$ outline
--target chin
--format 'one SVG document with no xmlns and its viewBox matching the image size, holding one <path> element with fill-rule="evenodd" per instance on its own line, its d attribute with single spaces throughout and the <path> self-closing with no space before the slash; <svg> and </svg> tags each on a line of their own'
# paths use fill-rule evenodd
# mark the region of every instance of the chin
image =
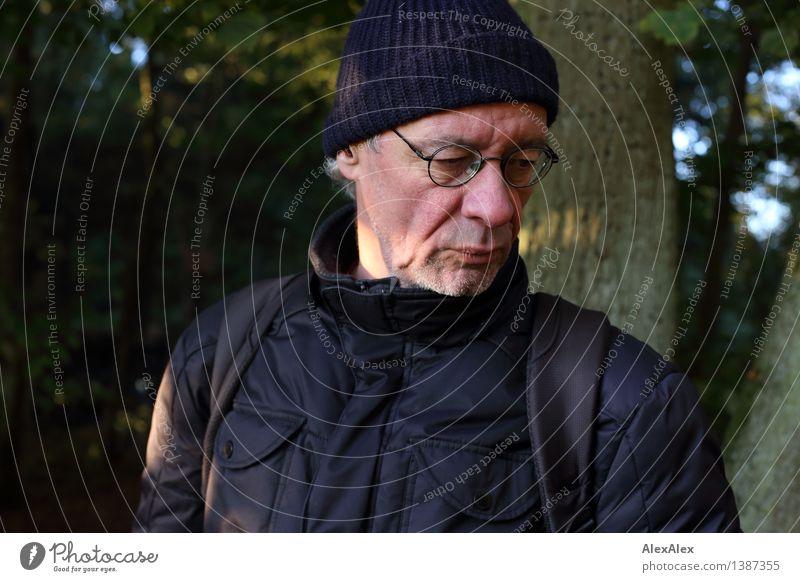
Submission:
<svg viewBox="0 0 800 582">
<path fill-rule="evenodd" d="M 414 279 L 410 286 L 427 289 L 446 296 L 475 296 L 487 290 L 494 280 L 499 270 L 499 266 L 491 265 L 487 268 L 480 269 L 462 268 L 452 270 L 423 268 L 416 272 Z"/>
</svg>

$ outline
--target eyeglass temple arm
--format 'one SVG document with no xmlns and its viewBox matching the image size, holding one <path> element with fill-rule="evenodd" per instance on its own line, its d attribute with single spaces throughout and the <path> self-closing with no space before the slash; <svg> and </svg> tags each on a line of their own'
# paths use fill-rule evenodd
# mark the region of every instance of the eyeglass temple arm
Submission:
<svg viewBox="0 0 800 582">
<path fill-rule="evenodd" d="M 424 154 L 417 148 L 412 144 L 403 136 L 395 129 L 391 129 L 403 142 L 420 158 L 427 161 L 430 161 L 431 157 Z"/>
<path fill-rule="evenodd" d="M 426 156 L 395 129 L 393 128 L 392 130 L 418 157 L 429 162 L 432 158 L 432 156 Z M 546 149 L 550 155 L 552 164 L 559 163 L 560 159 L 557 153 L 548 146 L 546 146 Z M 503 160 L 499 157 L 487 158 L 481 156 L 483 162 L 494 159 L 499 160 Z"/>
</svg>

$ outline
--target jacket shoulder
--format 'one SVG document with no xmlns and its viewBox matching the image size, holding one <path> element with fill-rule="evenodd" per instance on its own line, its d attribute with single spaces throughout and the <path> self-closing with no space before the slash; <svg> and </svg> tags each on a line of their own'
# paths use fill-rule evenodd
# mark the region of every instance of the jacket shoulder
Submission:
<svg viewBox="0 0 800 582">
<path fill-rule="evenodd" d="M 648 344 L 614 325 L 609 325 L 606 340 L 607 349 L 597 372 L 600 377 L 598 403 L 600 415 L 615 420 L 619 426 L 654 392 L 658 390 L 664 379 L 671 374 L 682 372 L 668 357 L 664 357 Z M 582 314 L 599 322 L 603 318 L 608 316 L 603 312 L 579 305 L 560 295 L 550 295 L 537 292 L 537 299 L 546 301 L 545 308 L 553 305 L 556 300 L 560 304 L 562 314 L 569 319 L 561 325 L 572 327 L 574 321 L 570 319 Z M 549 337 L 542 340 L 542 344 L 549 347 L 557 338 L 558 334 L 554 326 Z"/>
<path fill-rule="evenodd" d="M 657 531 L 661 532 L 692 531 L 718 532 L 740 530 L 735 500 L 725 475 L 719 443 L 711 432 L 696 389 L 689 377 L 671 361 L 671 349 L 662 356 L 646 343 L 613 326 L 607 359 L 609 363 L 600 384 L 600 414 L 598 420 L 595 469 L 596 473 L 598 531 Z"/>
<path fill-rule="evenodd" d="M 599 398 L 600 414 L 612 417 L 621 424 L 654 392 L 658 390 L 664 379 L 671 374 L 682 372 L 668 357 L 664 357 L 648 344 L 611 324 L 609 335 L 609 348 L 601 366 L 602 375 Z"/>
<path fill-rule="evenodd" d="M 217 342 L 223 322 L 226 316 L 230 319 L 233 310 L 245 311 L 248 307 L 253 307 L 253 314 L 260 301 L 280 279 L 271 278 L 258 281 L 227 294 L 221 299 L 199 312 L 192 322 L 183 330 L 178 340 L 178 346 L 187 359 L 193 354 L 201 350 L 214 346 Z"/>
</svg>

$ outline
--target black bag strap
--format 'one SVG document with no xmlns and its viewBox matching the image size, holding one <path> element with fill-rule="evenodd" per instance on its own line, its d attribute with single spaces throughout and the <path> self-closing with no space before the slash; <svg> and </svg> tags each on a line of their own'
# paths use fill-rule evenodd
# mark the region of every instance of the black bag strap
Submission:
<svg viewBox="0 0 800 582">
<path fill-rule="evenodd" d="M 527 391 L 528 425 L 541 500 L 541 509 L 546 530 L 550 532 L 581 532 L 595 530 L 594 508 L 592 502 L 592 461 L 595 419 L 597 414 L 599 372 L 602 361 L 607 353 L 610 324 L 605 314 L 578 306 L 557 296 L 538 292 L 534 297 L 534 322 L 532 326 L 533 340 L 527 363 Z"/>
<path fill-rule="evenodd" d="M 234 294 L 225 302 L 224 314 L 220 327 L 213 363 L 211 385 L 210 411 L 203 442 L 204 454 L 202 469 L 202 492 L 205 497 L 214 451 L 214 440 L 225 415 L 230 409 L 243 374 L 260 348 L 262 336 L 267 332 L 282 309 L 286 298 L 299 290 L 299 283 L 304 280 L 301 273 L 281 278 L 270 279 L 256 283 Z"/>
</svg>

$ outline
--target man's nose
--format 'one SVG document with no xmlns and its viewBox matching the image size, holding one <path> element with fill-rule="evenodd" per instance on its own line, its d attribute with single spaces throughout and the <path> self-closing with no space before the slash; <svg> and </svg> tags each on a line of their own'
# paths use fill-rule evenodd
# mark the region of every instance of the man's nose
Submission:
<svg viewBox="0 0 800 582">
<path fill-rule="evenodd" d="M 462 187 L 465 189 L 461 210 L 463 217 L 479 219 L 484 222 L 491 230 L 505 225 L 512 221 L 516 211 L 514 194 L 502 177 L 497 161 L 487 161 L 475 177 Z"/>
</svg>

